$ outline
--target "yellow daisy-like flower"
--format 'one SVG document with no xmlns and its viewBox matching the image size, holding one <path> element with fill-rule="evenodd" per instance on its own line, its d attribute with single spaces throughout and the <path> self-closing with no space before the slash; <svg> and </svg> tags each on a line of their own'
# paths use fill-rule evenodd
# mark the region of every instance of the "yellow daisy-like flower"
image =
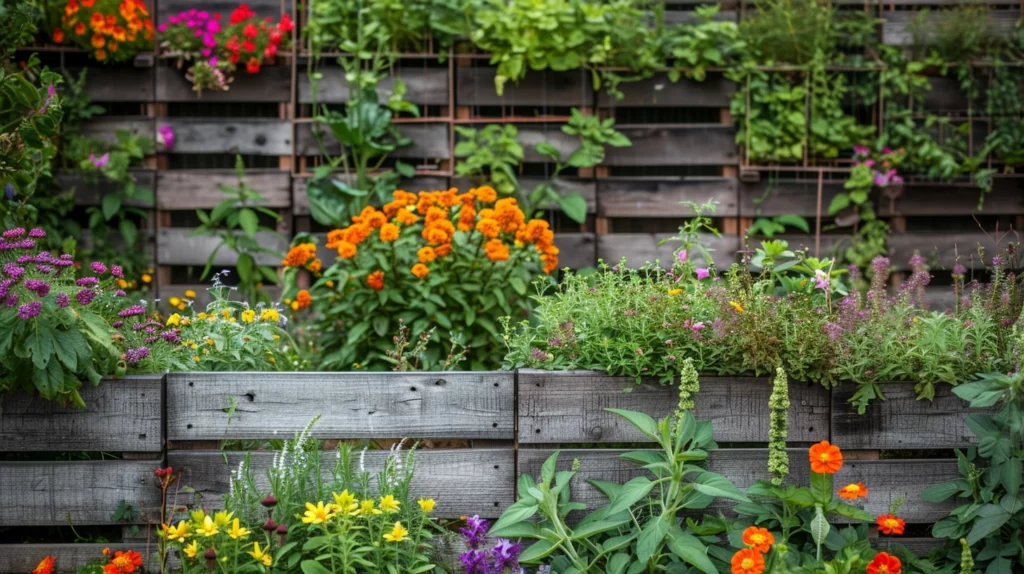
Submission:
<svg viewBox="0 0 1024 574">
<path fill-rule="evenodd" d="M 197 541 L 193 540 L 190 544 L 183 547 L 184 552 L 188 558 L 193 559 L 195 558 L 198 552 L 198 546 Z"/>
<path fill-rule="evenodd" d="M 243 322 L 247 323 L 251 323 L 255 321 L 256 315 L 255 311 L 251 309 L 247 309 L 241 313 L 241 318 Z"/>
<path fill-rule="evenodd" d="M 260 316 L 261 320 L 266 321 L 277 322 L 280 320 L 280 316 L 277 310 L 272 308 L 267 308 L 262 310 Z"/>
<path fill-rule="evenodd" d="M 188 303 L 182 302 L 177 305 L 178 310 L 183 310 L 187 309 L 188 305 L 186 304 Z"/>
<path fill-rule="evenodd" d="M 214 514 L 214 521 L 217 526 L 223 527 L 227 526 L 231 523 L 233 516 L 233 512 L 221 511 Z"/>
<path fill-rule="evenodd" d="M 204 519 L 206 516 L 205 512 L 201 509 L 197 509 L 190 512 L 191 519 L 195 525 L 199 525 L 203 523 Z"/>
<path fill-rule="evenodd" d="M 190 524 L 180 520 L 177 526 L 171 525 L 166 525 L 164 529 L 168 540 L 171 541 L 184 540 L 192 535 Z"/>
<path fill-rule="evenodd" d="M 197 315 L 197 319 L 202 320 L 208 319 L 207 318 L 207 313 L 203 312 L 201 312 Z"/>
<path fill-rule="evenodd" d="M 197 535 L 205 537 L 213 537 L 219 533 L 219 529 L 217 525 L 211 517 L 205 516 L 201 525 L 197 527 Z"/>
<path fill-rule="evenodd" d="M 170 297 L 169 300 L 169 304 L 174 307 L 178 307 L 181 303 L 182 302 L 180 298 L 176 297 Z"/>
<path fill-rule="evenodd" d="M 385 512 L 390 513 L 399 511 L 400 504 L 394 497 L 393 495 L 386 495 L 380 499 L 380 509 Z"/>
<path fill-rule="evenodd" d="M 359 506 L 355 497 L 347 489 L 340 493 L 332 493 L 334 501 L 334 508 L 336 512 L 343 512 L 349 514 L 357 513 Z"/>
<path fill-rule="evenodd" d="M 375 503 L 372 499 L 363 500 L 360 504 L 359 514 L 366 516 L 373 514 L 373 515 L 377 515 L 382 514 L 382 511 L 376 508 L 375 507 Z"/>
<path fill-rule="evenodd" d="M 186 290 L 184 294 L 185 298 L 190 299 L 195 299 L 197 295 L 195 291 L 191 290 Z"/>
<path fill-rule="evenodd" d="M 122 279 L 118 279 L 118 284 L 121 289 L 126 289 L 129 287 L 129 283 L 126 280 Z"/>
<path fill-rule="evenodd" d="M 227 533 L 232 539 L 237 539 L 246 537 L 252 532 L 245 528 L 240 526 L 240 520 L 236 518 L 233 521 L 231 529 L 228 530 Z"/>
<path fill-rule="evenodd" d="M 325 505 L 321 500 L 315 507 L 312 503 L 306 502 L 306 510 L 302 518 L 302 522 L 308 524 L 322 524 L 329 520 L 334 515 L 330 505 L 325 506 Z"/>
<path fill-rule="evenodd" d="M 676 289 L 672 289 L 668 291 L 668 295 L 672 296 L 676 296 L 681 294 L 683 291 L 683 289 L 677 288 Z"/>
<path fill-rule="evenodd" d="M 430 513 L 434 509 L 436 502 L 433 498 L 425 498 L 427 499 L 421 497 L 418 501 L 419 506 L 424 513 Z"/>
<path fill-rule="evenodd" d="M 734 301 L 729 301 L 729 303 L 738 313 L 742 313 L 745 311 L 741 304 L 738 303 Z"/>
<path fill-rule="evenodd" d="M 150 274 L 146 273 L 141 276 L 141 278 L 142 282 L 147 284 L 151 283 L 152 279 L 152 277 Z"/>
<path fill-rule="evenodd" d="M 181 321 L 181 317 L 178 313 L 174 313 L 169 317 L 166 322 L 166 326 L 175 326 L 180 325 Z"/>
<path fill-rule="evenodd" d="M 408 530 L 404 528 L 400 522 L 395 522 L 394 526 L 392 531 L 383 535 L 383 537 L 386 541 L 393 542 L 400 542 L 406 539 L 408 534 Z"/>
<path fill-rule="evenodd" d="M 225 320 L 231 318 L 231 311 L 226 308 L 221 310 L 221 314 Z"/>
<path fill-rule="evenodd" d="M 268 567 L 272 565 L 272 558 L 269 552 L 269 543 L 266 549 L 261 548 L 258 542 L 254 542 L 254 549 L 249 553 L 255 561 Z"/>
</svg>

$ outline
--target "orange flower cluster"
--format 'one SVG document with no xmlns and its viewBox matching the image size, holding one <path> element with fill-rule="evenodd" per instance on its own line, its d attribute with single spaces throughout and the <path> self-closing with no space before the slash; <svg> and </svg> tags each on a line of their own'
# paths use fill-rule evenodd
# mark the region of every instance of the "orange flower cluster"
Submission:
<svg viewBox="0 0 1024 574">
<path fill-rule="evenodd" d="M 369 286 L 375 290 L 378 291 L 382 290 L 384 286 L 384 274 L 382 270 L 378 270 L 373 272 L 368 276 L 366 281 L 368 286 Z"/>
<path fill-rule="evenodd" d="M 154 28 L 150 14 L 142 0 L 68 0 L 63 12 L 61 29 L 53 31 L 54 42 L 62 43 L 68 34 L 74 42 L 84 49 L 91 52 L 93 57 L 99 61 L 121 61 L 131 59 L 139 51 L 152 49 L 154 37 Z"/>
<path fill-rule="evenodd" d="M 316 257 L 316 248 L 315 244 L 309 243 L 302 243 L 291 248 L 282 263 L 284 267 L 305 268 L 314 273 L 319 273 L 322 267 L 322 261 Z"/>
<path fill-rule="evenodd" d="M 731 570 L 733 574 L 761 574 L 765 568 L 765 560 L 764 556 L 775 542 L 774 536 L 767 529 L 754 526 L 750 526 L 744 530 L 742 537 L 743 543 L 749 547 L 742 549 L 734 554 L 731 560 Z"/>
<path fill-rule="evenodd" d="M 51 556 L 47 556 L 42 560 L 40 561 L 36 567 L 32 570 L 31 574 L 52 574 L 54 570 L 54 565 L 55 559 Z"/>
<path fill-rule="evenodd" d="M 295 299 L 291 304 L 291 308 L 296 311 L 307 308 L 312 304 L 312 298 L 308 290 L 303 289 L 298 292 Z"/>
</svg>

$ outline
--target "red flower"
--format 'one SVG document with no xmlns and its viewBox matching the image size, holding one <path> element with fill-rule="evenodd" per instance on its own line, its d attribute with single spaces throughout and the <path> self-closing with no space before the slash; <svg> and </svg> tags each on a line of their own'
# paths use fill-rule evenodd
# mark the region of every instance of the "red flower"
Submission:
<svg viewBox="0 0 1024 574">
<path fill-rule="evenodd" d="M 903 535 L 906 521 L 891 514 L 883 515 L 877 517 L 876 521 L 881 532 L 887 535 Z"/>
<path fill-rule="evenodd" d="M 232 12 L 229 22 L 229 24 L 237 24 L 256 15 L 250 9 L 246 3 L 241 3 L 237 9 Z"/>
<path fill-rule="evenodd" d="M 260 70 L 260 62 L 254 57 L 249 59 L 246 65 L 246 69 L 249 74 L 257 74 Z"/>
<path fill-rule="evenodd" d="M 279 27 L 282 32 L 289 32 L 294 29 L 294 25 L 288 14 L 284 14 L 280 20 Z"/>
<path fill-rule="evenodd" d="M 237 36 L 234 36 L 226 42 L 225 46 L 229 51 L 234 52 L 239 51 L 240 47 L 239 41 Z"/>
<path fill-rule="evenodd" d="M 104 567 L 104 574 L 129 574 L 135 571 L 142 566 L 143 562 L 141 554 L 133 550 L 124 551 L 117 551 L 109 564 Z"/>
<path fill-rule="evenodd" d="M 812 446 L 809 451 L 809 459 L 812 472 L 819 474 L 834 474 L 842 467 L 843 461 L 843 457 L 839 447 L 832 445 L 827 441 L 823 441 Z"/>
<path fill-rule="evenodd" d="M 269 59 L 271 59 L 275 57 L 278 50 L 276 45 L 270 44 L 272 45 L 268 45 L 264 52 L 264 56 Z"/>
<path fill-rule="evenodd" d="M 765 568 L 765 561 L 762 554 L 753 549 L 748 548 L 737 551 L 731 559 L 731 570 L 732 574 L 761 574 Z"/>
<path fill-rule="evenodd" d="M 248 23 L 243 30 L 242 35 L 248 38 L 254 38 L 258 36 L 258 30 L 252 23 Z"/>
<path fill-rule="evenodd" d="M 51 556 L 46 556 L 36 567 L 32 572 L 32 574 L 51 574 L 54 570 L 54 558 Z"/>
<path fill-rule="evenodd" d="M 282 33 L 278 29 L 274 29 L 269 32 L 269 39 L 272 44 L 276 45 L 280 43 L 282 39 Z"/>
<path fill-rule="evenodd" d="M 59 44 L 63 42 L 65 37 L 64 31 L 58 27 L 57 29 L 53 30 L 52 38 L 55 43 Z"/>
<path fill-rule="evenodd" d="M 233 64 L 238 64 L 241 60 L 241 56 L 236 52 L 229 54 L 229 58 L 228 56 L 229 61 Z"/>
<path fill-rule="evenodd" d="M 251 40 L 247 40 L 242 43 L 242 50 L 248 52 L 253 52 L 257 49 L 255 45 Z"/>
<path fill-rule="evenodd" d="M 368 276 L 366 281 L 368 285 L 375 290 L 379 291 L 383 289 L 385 284 L 384 279 L 384 274 L 382 270 L 377 270 L 372 273 Z"/>
<path fill-rule="evenodd" d="M 884 552 L 877 554 L 874 558 L 868 565 L 866 570 L 868 574 L 900 574 L 902 565 L 899 559 Z"/>
</svg>

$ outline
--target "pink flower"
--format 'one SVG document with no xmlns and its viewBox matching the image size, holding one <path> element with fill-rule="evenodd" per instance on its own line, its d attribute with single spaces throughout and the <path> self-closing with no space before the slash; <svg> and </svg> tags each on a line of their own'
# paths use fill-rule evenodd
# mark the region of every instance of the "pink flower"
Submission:
<svg viewBox="0 0 1024 574">
<path fill-rule="evenodd" d="M 165 22 L 164 24 L 160 24 L 158 27 L 158 31 L 162 33 L 167 31 L 167 25 Z"/>
<path fill-rule="evenodd" d="M 173 149 L 175 142 L 175 134 L 173 128 L 168 125 L 161 125 L 157 131 L 157 141 L 162 145 L 165 150 L 169 150 Z"/>
<path fill-rule="evenodd" d="M 698 280 L 702 280 L 707 278 L 710 276 L 710 272 L 708 268 L 696 268 L 696 275 Z"/>
<path fill-rule="evenodd" d="M 215 20 L 211 20 L 207 22 L 206 27 L 207 31 L 211 33 L 216 33 L 221 31 L 221 27 L 219 23 Z"/>
<path fill-rule="evenodd" d="M 200 37 L 203 35 L 203 31 L 200 29 L 196 29 L 194 32 L 194 36 L 196 37 Z"/>
<path fill-rule="evenodd" d="M 892 149 L 888 147 L 884 147 L 882 151 L 883 154 L 887 155 L 892 153 Z"/>
<path fill-rule="evenodd" d="M 203 38 L 203 45 L 211 49 L 216 47 L 216 41 L 215 36 L 211 33 L 207 33 Z M 208 55 L 207 53 L 203 55 Z"/>
<path fill-rule="evenodd" d="M 204 57 L 208 57 L 212 54 L 212 50 L 209 48 L 205 48 L 201 50 L 201 52 Z"/>
<path fill-rule="evenodd" d="M 93 164 L 97 169 L 102 169 L 108 164 L 109 160 L 109 153 L 105 153 L 97 159 L 94 154 L 90 154 L 88 158 Z"/>
<path fill-rule="evenodd" d="M 208 62 L 210 66 L 215 67 L 217 67 L 218 63 L 218 58 L 215 56 L 210 58 Z"/>
<path fill-rule="evenodd" d="M 867 160 L 863 163 L 868 167 L 872 167 L 876 164 L 875 160 Z"/>
<path fill-rule="evenodd" d="M 678 256 L 678 260 L 682 263 L 686 262 L 688 257 L 688 253 L 686 249 L 684 249 L 679 252 Z"/>
<path fill-rule="evenodd" d="M 870 151 L 866 146 L 854 146 L 853 150 L 856 155 L 864 156 L 869 155 Z"/>
</svg>

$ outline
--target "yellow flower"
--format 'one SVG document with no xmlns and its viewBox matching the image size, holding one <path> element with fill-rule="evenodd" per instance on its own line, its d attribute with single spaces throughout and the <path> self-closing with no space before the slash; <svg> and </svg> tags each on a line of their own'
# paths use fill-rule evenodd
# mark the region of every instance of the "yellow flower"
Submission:
<svg viewBox="0 0 1024 574">
<path fill-rule="evenodd" d="M 126 289 L 129 287 L 129 283 L 126 280 L 122 279 L 118 279 L 118 284 L 121 289 Z"/>
<path fill-rule="evenodd" d="M 197 541 L 193 540 L 190 544 L 183 547 L 184 552 L 188 558 L 195 558 L 198 552 L 198 548 Z"/>
<path fill-rule="evenodd" d="M 178 313 L 174 313 L 167 319 L 166 326 L 175 326 L 180 325 L 181 321 L 181 317 Z"/>
<path fill-rule="evenodd" d="M 211 517 L 205 516 L 201 525 L 197 527 L 197 532 L 200 536 L 209 537 L 213 537 L 219 533 L 219 529 L 217 525 Z"/>
<path fill-rule="evenodd" d="M 361 501 L 360 506 L 359 513 L 365 516 L 370 514 L 377 515 L 382 514 L 382 511 L 376 508 L 375 507 L 375 502 L 371 499 Z"/>
<path fill-rule="evenodd" d="M 264 321 L 278 322 L 281 319 L 277 310 L 272 308 L 267 308 L 262 310 L 260 318 Z"/>
<path fill-rule="evenodd" d="M 425 499 L 421 497 L 418 501 L 418 503 L 422 511 L 426 513 L 430 513 L 434 508 L 436 503 L 434 499 L 430 498 Z"/>
<path fill-rule="evenodd" d="M 199 320 L 203 320 L 207 319 L 207 314 L 204 312 L 200 312 L 197 316 L 197 317 Z"/>
<path fill-rule="evenodd" d="M 744 308 L 738 303 L 733 301 L 729 301 L 729 303 L 738 313 L 742 313 L 744 312 Z"/>
<path fill-rule="evenodd" d="M 383 538 L 387 541 L 392 542 L 400 542 L 406 539 L 408 532 L 402 525 L 401 522 L 395 522 L 393 530 L 390 533 L 384 534 Z"/>
<path fill-rule="evenodd" d="M 169 301 L 170 305 L 174 307 L 178 307 L 181 302 L 181 299 L 177 297 L 170 297 Z"/>
<path fill-rule="evenodd" d="M 247 309 L 241 313 L 241 318 L 243 322 L 247 323 L 251 323 L 255 320 L 256 316 L 256 312 L 251 309 Z"/>
<path fill-rule="evenodd" d="M 333 281 L 329 280 L 326 283 L 327 287 L 330 288 L 334 288 L 335 285 Z"/>
<path fill-rule="evenodd" d="M 221 314 L 225 320 L 231 318 L 231 311 L 226 308 L 221 310 Z"/>
<path fill-rule="evenodd" d="M 215 343 L 214 339 L 210 338 L 209 337 L 206 341 L 206 344 L 211 346 L 215 345 Z"/>
<path fill-rule="evenodd" d="M 683 291 L 683 289 L 677 288 L 676 289 L 672 289 L 667 292 L 671 296 L 675 296 L 680 295 Z"/>
<path fill-rule="evenodd" d="M 312 503 L 306 502 L 306 510 L 302 518 L 302 522 L 308 524 L 323 524 L 333 516 L 333 511 L 329 504 L 327 507 L 321 500 L 315 507 Z"/>
<path fill-rule="evenodd" d="M 226 526 L 230 524 L 233 517 L 233 512 L 223 511 L 219 511 L 214 516 L 214 520 L 215 524 L 222 527 Z"/>
<path fill-rule="evenodd" d="M 191 511 L 190 514 L 193 522 L 197 525 L 201 524 L 206 516 L 205 512 L 201 509 L 196 509 L 198 510 Z"/>
<path fill-rule="evenodd" d="M 190 324 L 191 323 L 191 319 L 187 317 L 186 317 L 182 319 L 182 326 L 186 326 Z"/>
<path fill-rule="evenodd" d="M 142 282 L 147 284 L 151 282 L 152 278 L 150 274 L 143 274 L 141 277 Z"/>
<path fill-rule="evenodd" d="M 357 512 L 359 507 L 355 497 L 346 489 L 341 494 L 333 493 L 332 494 L 334 501 L 334 508 L 336 512 L 344 512 L 350 514 Z"/>
<path fill-rule="evenodd" d="M 290 305 L 290 308 L 294 311 L 298 311 L 299 309 L 299 305 L 297 301 L 293 301 Z"/>
<path fill-rule="evenodd" d="M 228 530 L 227 534 L 233 539 L 237 539 L 246 537 L 252 532 L 244 527 L 240 527 L 240 519 L 235 518 L 232 524 L 232 528 Z"/>
<path fill-rule="evenodd" d="M 186 290 L 184 294 L 185 298 L 190 299 L 195 299 L 197 295 L 196 295 L 195 291 L 191 290 Z"/>
<path fill-rule="evenodd" d="M 912 322 L 915 323 L 919 322 L 917 317 L 913 317 L 915 318 L 912 318 Z"/>
<path fill-rule="evenodd" d="M 194 342 L 191 343 L 187 345 L 190 349 L 194 350 L 198 349 L 198 344 Z"/>
<path fill-rule="evenodd" d="M 380 507 L 382 511 L 390 513 L 395 512 L 399 510 L 400 503 L 395 499 L 393 495 L 386 495 L 380 499 Z"/>
<path fill-rule="evenodd" d="M 269 552 L 269 546 L 265 549 L 262 550 L 258 542 L 254 542 L 254 549 L 249 553 L 255 561 L 263 564 L 263 565 L 268 567 L 272 565 L 272 558 Z"/>
<path fill-rule="evenodd" d="M 192 535 L 190 524 L 180 520 L 177 526 L 169 525 L 165 526 L 165 530 L 168 540 L 172 541 L 179 540 L 184 540 Z"/>
<path fill-rule="evenodd" d="M 187 309 L 188 305 L 184 302 L 182 302 L 177 305 L 178 310 L 183 310 Z"/>
<path fill-rule="evenodd" d="M 195 357 L 194 355 L 192 359 L 194 362 L 198 362 L 200 361 L 200 357 L 197 355 Z"/>
</svg>

